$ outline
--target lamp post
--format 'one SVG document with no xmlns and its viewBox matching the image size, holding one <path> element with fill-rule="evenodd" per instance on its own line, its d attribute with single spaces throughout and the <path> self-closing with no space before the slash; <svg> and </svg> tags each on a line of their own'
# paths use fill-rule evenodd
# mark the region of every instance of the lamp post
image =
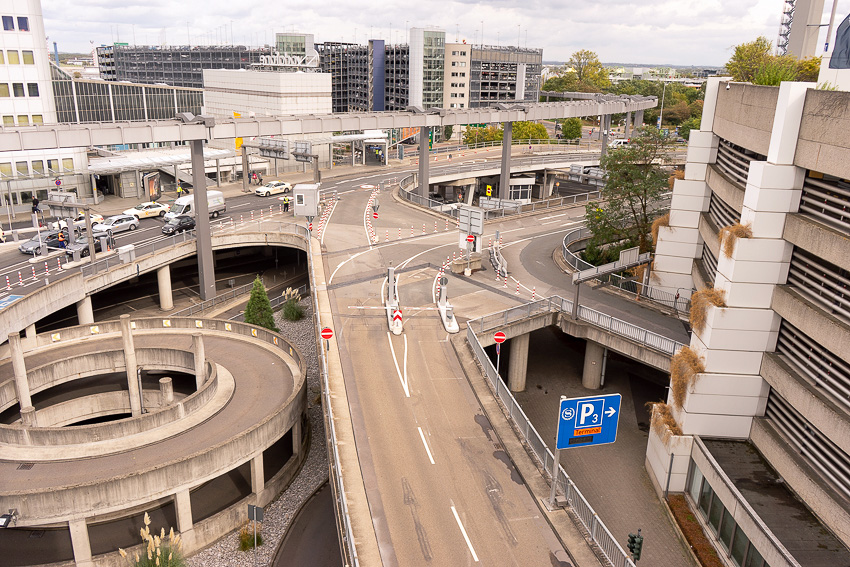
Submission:
<svg viewBox="0 0 850 567">
<path fill-rule="evenodd" d="M 666 90 L 666 85 L 667 83 L 662 80 L 663 85 L 662 96 L 661 108 L 659 118 L 658 124 L 658 128 L 660 131 L 662 125 L 663 113 L 663 108 Z"/>
</svg>

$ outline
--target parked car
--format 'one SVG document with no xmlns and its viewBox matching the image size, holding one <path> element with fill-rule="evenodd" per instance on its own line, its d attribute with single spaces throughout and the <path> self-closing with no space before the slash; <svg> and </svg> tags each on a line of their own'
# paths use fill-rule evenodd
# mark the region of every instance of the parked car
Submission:
<svg viewBox="0 0 850 567">
<path fill-rule="evenodd" d="M 73 225 L 81 230 L 85 230 L 85 213 L 79 213 L 73 220 Z M 61 219 L 52 223 L 51 228 L 54 230 L 58 230 L 61 228 L 67 228 L 67 223 L 65 219 Z M 95 213 L 90 213 L 91 221 L 92 225 L 102 222 L 104 218 L 102 215 Z"/>
<path fill-rule="evenodd" d="M 446 199 L 440 193 L 432 192 L 433 193 L 429 193 L 429 199 L 436 202 L 441 203 L 446 203 Z"/>
<path fill-rule="evenodd" d="M 165 215 L 169 210 L 170 208 L 168 204 L 153 202 L 144 202 L 132 208 L 126 210 L 121 214 L 135 216 L 136 218 L 161 217 Z"/>
<path fill-rule="evenodd" d="M 73 256 L 76 251 L 79 251 L 81 259 L 90 256 L 88 241 L 89 240 L 81 238 L 73 243 L 66 246 L 66 254 Z M 99 253 L 102 251 L 102 246 L 100 238 L 95 237 L 94 240 L 95 251 Z M 112 246 L 114 249 L 114 240 L 112 237 L 108 237 L 107 246 Z"/>
<path fill-rule="evenodd" d="M 255 194 L 259 196 L 263 196 L 267 197 L 274 194 L 287 193 L 291 191 L 291 184 L 283 181 L 272 181 L 264 185 L 254 189 Z"/>
<path fill-rule="evenodd" d="M 93 233 L 104 232 L 111 236 L 113 233 L 136 230 L 139 226 L 139 219 L 132 215 L 127 215 L 123 214 L 109 217 L 102 222 L 92 226 Z"/>
<path fill-rule="evenodd" d="M 186 215 L 182 215 L 171 218 L 162 228 L 162 234 L 167 235 L 175 234 L 181 232 L 194 229 L 196 224 L 193 217 Z"/>
<path fill-rule="evenodd" d="M 29 255 L 37 255 L 41 254 L 41 246 L 42 242 L 46 244 L 48 249 L 60 249 L 60 243 L 59 238 L 60 230 L 45 230 L 36 235 L 29 240 L 24 242 L 19 245 L 19 250 L 23 253 Z M 69 234 L 67 228 L 62 230 L 65 236 L 65 242 L 68 242 Z M 79 237 L 79 230 L 74 233 Z"/>
</svg>

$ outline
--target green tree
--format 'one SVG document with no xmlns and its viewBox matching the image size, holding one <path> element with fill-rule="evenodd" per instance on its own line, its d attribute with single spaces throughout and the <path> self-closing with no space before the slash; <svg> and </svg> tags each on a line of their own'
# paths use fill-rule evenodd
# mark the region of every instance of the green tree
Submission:
<svg viewBox="0 0 850 567">
<path fill-rule="evenodd" d="M 453 127 L 452 125 L 448 125 L 444 127 L 443 136 L 443 140 L 446 141 L 450 140 L 453 134 Z"/>
<path fill-rule="evenodd" d="M 562 74 L 549 78 L 544 82 L 541 90 L 546 91 L 564 92 L 573 91 L 577 91 L 579 82 L 576 77 L 576 73 L 571 70 L 568 70 Z"/>
<path fill-rule="evenodd" d="M 499 141 L 502 139 L 503 131 L 501 127 L 497 127 L 493 125 L 490 125 L 486 127 L 466 127 L 464 134 L 464 143 L 470 145 L 479 143 Z"/>
<path fill-rule="evenodd" d="M 672 107 L 665 109 L 664 117 L 668 123 L 676 125 L 680 124 L 691 117 L 691 109 L 687 103 L 683 100 Z"/>
<path fill-rule="evenodd" d="M 773 46 L 770 40 L 763 36 L 759 36 L 756 40 L 738 45 L 734 47 L 732 56 L 726 65 L 726 69 L 732 76 L 734 81 L 743 82 L 752 82 L 757 72 L 772 56 L 771 54 Z"/>
<path fill-rule="evenodd" d="M 573 117 L 565 120 L 561 127 L 562 135 L 566 139 L 577 139 L 582 137 L 582 122 L 580 118 Z"/>
<path fill-rule="evenodd" d="M 578 83 L 595 87 L 599 89 L 610 87 L 610 82 L 608 78 L 608 72 L 601 64 L 596 53 L 589 50 L 580 50 L 573 53 L 567 65 L 575 71 L 575 75 Z"/>
<path fill-rule="evenodd" d="M 691 130 L 698 130 L 700 126 L 701 119 L 697 117 L 693 117 L 683 122 L 679 127 L 679 134 L 683 139 L 688 140 L 689 136 Z"/>
<path fill-rule="evenodd" d="M 249 300 L 246 306 L 244 317 L 245 322 L 250 324 L 255 325 L 277 332 L 279 331 L 275 324 L 273 313 L 267 294 L 261 279 L 257 276 L 254 281 Z"/>
<path fill-rule="evenodd" d="M 821 57 L 809 57 L 798 61 L 797 62 L 797 80 L 804 82 L 817 82 L 819 76 L 821 63 Z"/>
<path fill-rule="evenodd" d="M 601 191 L 601 201 L 589 203 L 586 207 L 587 224 L 593 235 L 590 241 L 596 246 L 622 242 L 634 246 L 639 246 L 641 253 L 651 251 L 650 233 L 652 222 L 661 213 L 653 208 L 663 192 L 667 191 L 669 174 L 661 167 L 673 142 L 671 137 L 662 137 L 660 131 L 651 127 L 637 129 L 628 146 L 609 150 L 601 162 L 601 167 L 607 174 L 606 184 Z"/>
<path fill-rule="evenodd" d="M 518 121 L 513 123 L 512 130 L 512 138 L 515 140 L 545 140 L 549 138 L 548 132 L 543 124 L 527 121 Z"/>
<path fill-rule="evenodd" d="M 753 76 L 752 81 L 756 85 L 778 86 L 784 81 L 796 81 L 798 75 L 796 58 L 789 55 L 783 56 L 771 56 L 764 60 Z"/>
</svg>

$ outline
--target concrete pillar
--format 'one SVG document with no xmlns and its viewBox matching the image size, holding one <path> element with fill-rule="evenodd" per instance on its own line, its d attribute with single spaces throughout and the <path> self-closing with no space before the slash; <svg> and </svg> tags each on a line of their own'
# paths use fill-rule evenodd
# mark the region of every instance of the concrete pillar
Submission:
<svg viewBox="0 0 850 567">
<path fill-rule="evenodd" d="M 174 167 L 174 173 L 173 173 L 175 181 L 175 188 L 176 190 L 176 185 L 180 185 L 179 174 L 178 165 L 175 164 Z"/>
<path fill-rule="evenodd" d="M 78 567 L 89 567 L 93 565 L 89 535 L 85 519 L 80 519 L 68 521 L 75 564 Z"/>
<path fill-rule="evenodd" d="M 220 159 L 216 159 L 216 185 L 217 187 L 221 187 L 221 172 Z"/>
<path fill-rule="evenodd" d="M 248 158 L 247 149 L 245 145 L 241 146 L 242 170 L 242 192 L 247 193 L 250 191 L 249 186 L 249 162 Z M 196 193 L 197 193 L 197 188 L 195 189 Z"/>
<path fill-rule="evenodd" d="M 22 344 L 20 334 L 16 332 L 8 335 L 11 353 L 15 384 L 19 405 L 21 409 L 32 406 L 30 391 L 27 376 Z"/>
<path fill-rule="evenodd" d="M 157 275 L 158 291 L 160 302 L 160 310 L 167 311 L 173 309 L 173 301 L 172 286 L 170 274 L 170 268 L 169 264 L 157 269 Z"/>
<path fill-rule="evenodd" d="M 128 390 L 131 412 L 134 417 L 141 415 L 141 393 L 137 373 L 137 364 L 133 338 L 131 333 L 130 318 L 128 314 L 120 315 L 120 320 L 128 386 Z"/>
<path fill-rule="evenodd" d="M 428 143 L 429 135 L 429 128 L 425 126 L 421 126 L 419 134 L 419 167 L 418 190 L 419 195 L 426 198 L 428 195 L 430 182 L 429 177 L 429 147 Z"/>
<path fill-rule="evenodd" d="M 21 407 L 20 413 L 22 425 L 25 427 L 37 427 L 37 420 L 36 411 L 34 407 L 31 406 Z"/>
<path fill-rule="evenodd" d="M 642 127 L 644 123 L 644 110 L 639 110 L 635 112 L 634 128 L 636 129 Z"/>
<path fill-rule="evenodd" d="M 505 122 L 503 125 L 503 136 L 501 162 L 501 171 L 498 194 L 500 199 L 510 199 L 510 188 L 509 184 L 510 176 L 510 166 L 512 135 L 512 122 Z"/>
<path fill-rule="evenodd" d="M 194 542 L 193 520 L 192 515 L 190 493 L 188 489 L 176 493 L 174 499 L 177 523 L 177 529 L 180 533 L 185 545 L 191 546 Z"/>
<path fill-rule="evenodd" d="M 264 488 L 264 471 L 263 454 L 260 453 L 250 461 L 250 472 L 251 476 L 252 492 L 258 495 Z"/>
<path fill-rule="evenodd" d="M 632 115 L 631 111 L 626 113 L 625 123 L 624 134 L 627 139 L 630 137 L 631 123 L 632 119 Z"/>
<path fill-rule="evenodd" d="M 34 323 L 25 328 L 25 333 L 22 342 L 24 350 L 31 350 L 37 346 L 36 339 L 36 328 Z"/>
<path fill-rule="evenodd" d="M 582 377 L 582 386 L 589 389 L 600 389 L 602 384 L 603 362 L 605 347 L 587 339 Z"/>
<path fill-rule="evenodd" d="M 194 357 L 194 363 L 196 379 L 196 386 L 199 390 L 206 380 L 205 359 L 205 350 L 202 333 L 193 333 L 192 338 Z"/>
<path fill-rule="evenodd" d="M 76 303 L 78 322 L 80 325 L 93 324 L 94 320 L 93 310 L 91 296 L 87 296 Z"/>
<path fill-rule="evenodd" d="M 164 407 L 172 404 L 174 400 L 174 394 L 172 378 L 168 377 L 164 377 L 159 380 L 160 392 L 160 406 Z"/>
<path fill-rule="evenodd" d="M 508 371 L 508 385 L 510 390 L 514 392 L 524 391 L 526 383 L 527 365 L 530 334 L 526 333 L 511 339 L 510 348 L 510 359 Z"/>
<path fill-rule="evenodd" d="M 601 143 L 601 156 L 604 157 L 607 153 L 607 149 L 608 143 L 609 133 L 611 126 L 611 122 L 612 116 L 609 114 L 603 115 L 600 121 Z"/>
<path fill-rule="evenodd" d="M 303 414 L 291 428 L 292 433 L 293 453 L 294 455 L 298 455 L 300 453 L 302 441 L 302 432 Z"/>
</svg>

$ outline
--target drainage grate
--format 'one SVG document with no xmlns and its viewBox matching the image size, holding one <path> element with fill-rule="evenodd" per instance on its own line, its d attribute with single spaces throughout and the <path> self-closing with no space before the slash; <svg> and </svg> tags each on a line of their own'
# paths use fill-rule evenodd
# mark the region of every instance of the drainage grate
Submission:
<svg viewBox="0 0 850 567">
<path fill-rule="evenodd" d="M 18 465 L 17 470 L 30 470 L 34 467 L 34 463 L 22 463 Z"/>
</svg>

